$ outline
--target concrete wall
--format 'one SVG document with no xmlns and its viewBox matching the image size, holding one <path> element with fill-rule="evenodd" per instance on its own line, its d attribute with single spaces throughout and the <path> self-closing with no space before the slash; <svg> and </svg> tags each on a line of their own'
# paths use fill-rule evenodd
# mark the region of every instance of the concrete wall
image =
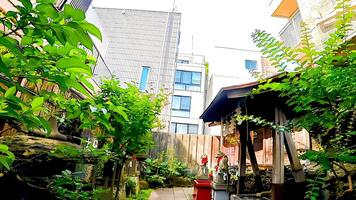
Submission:
<svg viewBox="0 0 356 200">
<path fill-rule="evenodd" d="M 159 93 L 160 89 L 164 89 L 167 94 L 173 94 L 173 83 L 176 66 L 176 59 L 178 48 L 180 21 L 181 14 L 177 13 L 155 11 L 124 9 L 100 8 L 94 8 L 100 21 L 102 22 L 102 26 L 106 33 L 108 45 L 106 52 L 105 59 L 107 65 L 114 75 L 120 80 L 122 84 L 129 83 L 138 84 L 140 80 L 142 70 L 142 66 L 146 66 L 150 67 L 147 91 L 150 93 Z M 168 127 L 170 115 L 170 105 L 167 105 L 163 110 L 161 117 L 164 124 Z"/>
</svg>

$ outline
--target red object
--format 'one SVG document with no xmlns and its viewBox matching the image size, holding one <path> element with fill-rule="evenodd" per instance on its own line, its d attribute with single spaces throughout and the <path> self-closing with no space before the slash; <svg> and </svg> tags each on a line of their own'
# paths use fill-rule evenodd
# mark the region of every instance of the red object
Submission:
<svg viewBox="0 0 356 200">
<path fill-rule="evenodd" d="M 202 165 L 206 165 L 208 161 L 208 157 L 206 156 L 202 158 L 201 159 L 201 163 Z"/>
<path fill-rule="evenodd" d="M 219 165 L 219 164 L 223 157 L 221 156 L 217 158 L 217 165 L 215 167 L 217 173 Z"/>
<path fill-rule="evenodd" d="M 211 181 L 209 180 L 194 180 L 194 185 L 193 200 L 211 200 Z"/>
</svg>

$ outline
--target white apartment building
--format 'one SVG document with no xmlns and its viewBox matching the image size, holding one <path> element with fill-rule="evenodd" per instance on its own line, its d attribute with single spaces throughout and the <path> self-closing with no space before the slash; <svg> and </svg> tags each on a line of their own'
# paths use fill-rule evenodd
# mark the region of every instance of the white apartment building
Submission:
<svg viewBox="0 0 356 200">
<path fill-rule="evenodd" d="M 203 130 L 204 130 L 203 122 L 199 118 L 201 114 L 205 108 L 205 96 L 206 80 L 205 57 L 200 55 L 186 54 L 178 54 L 177 63 L 177 67 L 175 71 L 175 75 L 174 88 L 173 95 L 171 100 L 171 104 L 170 133 L 175 134 L 204 134 Z"/>
<path fill-rule="evenodd" d="M 256 81 L 256 79 L 252 73 L 257 72 L 268 74 L 273 74 L 273 69 L 270 69 L 269 64 L 259 51 L 244 49 L 216 46 L 214 52 L 214 56 L 209 64 L 209 78 L 207 90 L 206 107 L 209 105 L 221 89 L 224 87 L 248 83 Z M 213 125 L 205 124 L 205 134 L 216 135 L 220 135 L 221 131 L 221 127 L 218 125 Z"/>
<path fill-rule="evenodd" d="M 281 39 L 285 44 L 286 46 L 293 47 L 298 47 L 301 43 L 301 21 L 305 22 L 310 29 L 311 30 L 312 40 L 318 50 L 323 49 L 323 42 L 329 38 L 329 34 L 335 31 L 335 18 L 337 13 L 335 9 L 336 4 L 336 0 L 272 0 L 270 4 L 268 9 L 270 10 L 272 17 L 277 17 L 289 20 L 279 33 Z M 356 20 L 355 16 L 352 20 L 352 30 L 349 34 L 349 39 L 355 39 L 356 33 Z M 353 10 L 356 10 L 356 1 L 350 1 Z"/>
</svg>

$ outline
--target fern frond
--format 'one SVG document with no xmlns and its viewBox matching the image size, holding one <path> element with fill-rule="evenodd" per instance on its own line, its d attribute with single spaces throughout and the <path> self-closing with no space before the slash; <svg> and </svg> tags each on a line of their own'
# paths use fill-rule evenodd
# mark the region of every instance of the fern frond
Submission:
<svg viewBox="0 0 356 200">
<path fill-rule="evenodd" d="M 276 39 L 270 34 L 264 31 L 260 30 L 255 30 L 255 31 L 252 35 L 253 42 L 257 45 L 256 46 L 260 48 L 263 55 L 267 57 L 273 66 L 281 71 L 283 71 L 288 67 L 288 63 L 292 63 L 290 62 L 296 63 L 300 66 L 300 63 L 298 59 L 295 58 L 298 56 L 298 53 L 293 49 L 285 46 L 284 43 Z"/>
<path fill-rule="evenodd" d="M 318 53 L 315 48 L 315 45 L 312 41 L 312 36 L 311 31 L 307 24 L 303 22 L 299 25 L 301 25 L 301 43 L 302 47 L 297 49 L 298 52 L 300 52 L 305 55 L 304 56 L 305 63 L 302 63 L 302 66 L 312 67 L 316 60 L 318 56 Z"/>
<path fill-rule="evenodd" d="M 354 10 L 351 6 L 351 0 L 335 0 L 337 1 L 337 5 L 335 6 L 336 12 L 335 32 L 330 34 L 328 39 L 324 42 L 324 50 L 323 54 L 334 53 L 336 49 L 337 50 L 340 49 L 341 45 L 343 45 L 348 49 L 347 47 L 348 43 L 347 39 L 349 35 L 352 30 L 352 19 L 355 14 Z"/>
</svg>

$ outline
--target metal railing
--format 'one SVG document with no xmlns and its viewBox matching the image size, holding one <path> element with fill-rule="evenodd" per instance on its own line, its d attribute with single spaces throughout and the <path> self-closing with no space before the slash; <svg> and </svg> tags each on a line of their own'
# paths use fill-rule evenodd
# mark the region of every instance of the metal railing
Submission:
<svg viewBox="0 0 356 200">
<path fill-rule="evenodd" d="M 79 9 L 80 9 L 85 12 L 87 11 L 93 0 L 56 0 L 54 4 L 54 5 L 58 10 L 62 10 L 65 4 L 69 4 L 73 6 L 74 8 Z"/>
<path fill-rule="evenodd" d="M 280 32 L 280 36 L 285 45 L 289 47 L 293 47 L 297 46 L 300 42 L 301 38 L 301 32 L 300 34 L 302 18 L 300 13 L 298 10 L 294 15 L 288 22 Z"/>
<path fill-rule="evenodd" d="M 74 8 L 83 10 L 85 12 L 87 11 L 93 0 L 69 0 L 68 3 L 74 7 Z"/>
<path fill-rule="evenodd" d="M 109 79 L 113 77 L 113 75 L 111 71 L 107 65 L 104 59 L 100 53 L 95 45 L 93 46 L 93 50 L 92 52 L 89 50 L 83 47 L 87 52 L 89 54 L 95 57 L 96 59 L 96 64 L 92 66 L 93 78 L 93 79 L 96 83 L 98 85 L 100 84 L 102 79 Z"/>
</svg>

